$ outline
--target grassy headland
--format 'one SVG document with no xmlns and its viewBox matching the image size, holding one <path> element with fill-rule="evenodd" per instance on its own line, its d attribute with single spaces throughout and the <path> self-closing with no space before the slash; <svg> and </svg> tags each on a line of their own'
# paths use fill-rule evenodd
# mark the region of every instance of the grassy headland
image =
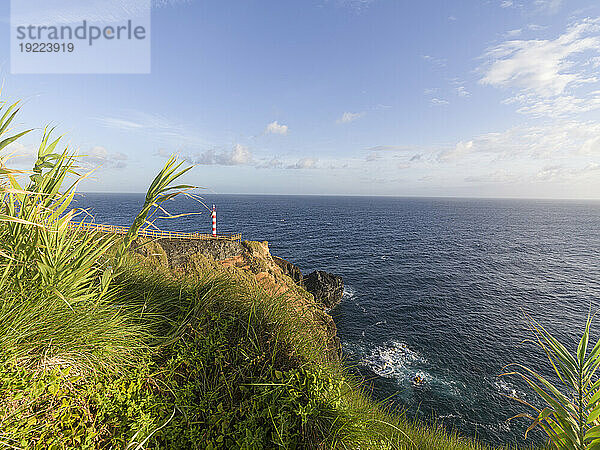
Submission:
<svg viewBox="0 0 600 450">
<path fill-rule="evenodd" d="M 302 314 L 286 300 L 224 270 L 183 278 L 140 264 L 136 257 L 128 257 L 122 274 L 116 278 L 111 298 L 102 305 L 79 305 L 69 308 L 65 303 L 36 295 L 35 289 L 4 300 L 2 312 L 2 347 L 0 431 L 1 442 L 20 448 L 133 448 L 382 448 L 465 449 L 486 448 L 456 435 L 409 421 L 369 400 L 339 361 L 327 361 L 323 334 L 313 331 L 309 303 Z"/>
<path fill-rule="evenodd" d="M 263 448 L 483 449 L 487 447 L 439 428 L 419 424 L 370 400 L 339 359 L 328 357 L 328 337 L 318 317 L 325 313 L 309 294 L 291 283 L 283 290 L 265 284 L 242 268 L 224 265 L 205 257 L 193 259 L 187 271 L 177 271 L 128 250 L 157 206 L 187 186 L 171 187 L 181 172 L 171 159 L 152 183 L 143 209 L 125 237 L 103 235 L 70 227 L 76 211 L 68 212 L 78 179 L 76 160 L 68 151 L 56 151 L 60 143 L 45 132 L 33 171 L 24 172 L 8 168 L 7 159 L 0 159 L 0 431 L 0 444 L 7 448 L 200 448 Z M 0 151 L 21 135 L 8 135 L 9 125 L 19 106 L 0 104 Z"/>
</svg>

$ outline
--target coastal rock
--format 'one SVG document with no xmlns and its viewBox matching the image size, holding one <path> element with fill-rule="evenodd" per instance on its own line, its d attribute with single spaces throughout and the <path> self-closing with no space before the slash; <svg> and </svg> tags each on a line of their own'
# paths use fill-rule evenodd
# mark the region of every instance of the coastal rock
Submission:
<svg viewBox="0 0 600 450">
<path fill-rule="evenodd" d="M 343 279 L 340 277 L 324 271 L 315 271 L 304 278 L 304 288 L 313 295 L 317 301 L 318 301 L 328 308 L 332 308 L 339 304 L 342 298 L 344 288 Z"/>
<path fill-rule="evenodd" d="M 276 256 L 272 256 L 273 261 L 282 269 L 283 273 L 290 277 L 298 286 L 303 286 L 303 275 L 301 271 L 297 266 L 282 258 Z"/>
</svg>

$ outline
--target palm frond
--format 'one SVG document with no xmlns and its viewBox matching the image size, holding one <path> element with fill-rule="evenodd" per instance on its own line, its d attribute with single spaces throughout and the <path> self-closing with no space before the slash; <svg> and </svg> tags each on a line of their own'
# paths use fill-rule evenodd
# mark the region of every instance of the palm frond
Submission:
<svg viewBox="0 0 600 450">
<path fill-rule="evenodd" d="M 535 342 L 544 352 L 562 386 L 558 387 L 552 382 L 537 372 L 521 364 L 511 364 L 519 370 L 501 375 L 519 375 L 547 405 L 541 410 L 522 400 L 517 400 L 533 409 L 538 413 L 535 417 L 525 413 L 514 416 L 530 418 L 532 421 L 525 434 L 537 427 L 542 429 L 556 448 L 580 450 L 600 447 L 600 380 L 596 380 L 596 372 L 600 364 L 600 341 L 597 342 L 589 353 L 590 328 L 593 316 L 589 315 L 581 338 L 573 355 L 548 331 L 536 321 L 530 318 L 530 324 L 536 338 Z"/>
</svg>

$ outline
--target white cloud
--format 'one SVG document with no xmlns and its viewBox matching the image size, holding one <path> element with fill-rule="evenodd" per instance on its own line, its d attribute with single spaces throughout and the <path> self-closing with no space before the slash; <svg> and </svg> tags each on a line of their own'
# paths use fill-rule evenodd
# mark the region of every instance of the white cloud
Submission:
<svg viewBox="0 0 600 450">
<path fill-rule="evenodd" d="M 343 123 L 349 123 L 354 121 L 364 116 L 366 114 L 363 112 L 356 113 L 348 112 L 344 112 L 342 116 L 338 119 L 337 118 L 336 123 L 340 124 Z"/>
<path fill-rule="evenodd" d="M 469 183 L 496 183 L 501 184 L 512 183 L 529 183 L 533 182 L 548 183 L 558 183 L 583 181 L 590 176 L 596 176 L 600 171 L 600 164 L 594 163 L 590 163 L 586 165 L 570 167 L 560 164 L 551 165 L 545 166 L 532 172 L 524 172 L 516 173 L 510 170 L 504 169 L 499 169 L 491 173 L 467 176 L 464 180 Z"/>
<path fill-rule="evenodd" d="M 230 155 L 226 160 L 228 164 L 235 165 L 239 165 L 248 164 L 252 160 L 252 156 L 249 150 L 244 146 L 240 144 L 236 144 Z"/>
<path fill-rule="evenodd" d="M 563 0 L 535 0 L 534 5 L 538 7 L 542 10 L 551 13 L 557 13 L 561 6 L 562 6 Z"/>
<path fill-rule="evenodd" d="M 101 146 L 95 146 L 85 151 L 81 150 L 77 152 L 77 158 L 76 165 L 88 169 L 99 167 L 117 169 L 125 168 L 127 164 L 128 156 L 121 152 L 112 152 Z M 14 142 L 10 144 L 1 152 L 3 157 L 9 157 L 8 164 L 13 164 L 19 168 L 30 168 L 37 159 L 38 147 L 35 145 L 24 145 L 18 142 Z"/>
<path fill-rule="evenodd" d="M 358 12 L 362 11 L 362 10 L 367 8 L 376 0 L 337 0 L 336 3 L 340 6 L 347 7 Z"/>
<path fill-rule="evenodd" d="M 136 111 L 131 111 L 127 113 L 127 117 L 100 117 L 95 119 L 102 125 L 106 127 L 125 131 L 140 130 L 160 130 L 179 131 L 183 130 L 183 126 L 174 122 L 163 116 L 151 113 Z"/>
<path fill-rule="evenodd" d="M 433 98 L 430 100 L 431 104 L 438 105 L 448 105 L 449 103 L 447 100 L 438 98 Z"/>
<path fill-rule="evenodd" d="M 207 150 L 203 152 L 185 156 L 185 159 L 194 164 L 205 165 L 218 165 L 229 166 L 248 165 L 252 163 L 253 159 L 252 155 L 248 148 L 240 144 L 236 144 L 231 151 L 218 152 L 213 149 Z"/>
<path fill-rule="evenodd" d="M 319 159 L 310 157 L 304 157 L 297 159 L 290 158 L 281 160 L 277 157 L 273 157 L 271 158 L 265 158 L 255 163 L 254 167 L 258 169 L 284 169 L 288 170 L 313 169 L 317 169 L 321 167 L 318 165 Z M 335 159 L 334 160 L 330 160 L 329 169 L 335 169 L 346 168 L 349 166 L 343 160 Z M 323 161 L 324 165 L 328 161 Z"/>
<path fill-rule="evenodd" d="M 535 178 L 539 181 L 556 181 L 564 178 L 569 175 L 570 170 L 563 167 L 564 166 L 557 165 L 553 166 L 547 166 L 540 170 L 536 173 Z"/>
<path fill-rule="evenodd" d="M 362 170 L 368 167 L 376 166 L 378 171 L 386 171 L 393 167 L 404 169 L 411 167 L 415 164 L 428 163 L 431 159 L 431 155 L 432 149 L 426 149 L 421 147 L 405 146 L 383 145 L 365 149 L 367 152 L 363 160 L 359 159 L 351 160 L 351 166 Z M 430 153 L 426 157 L 425 153 Z"/>
<path fill-rule="evenodd" d="M 536 117 L 541 117 L 562 118 L 591 111 L 600 108 L 600 91 L 594 91 L 587 94 L 586 98 L 576 97 L 572 95 L 564 95 L 547 98 L 542 98 L 532 95 L 521 94 L 503 101 L 506 104 L 516 104 L 521 105 L 517 110 L 517 112 L 530 115 Z"/>
<path fill-rule="evenodd" d="M 459 160 L 469 156 L 482 155 L 491 155 L 505 159 L 557 159 L 578 156 L 600 155 L 600 122 L 557 121 L 553 123 L 537 126 L 518 126 L 505 131 L 483 134 L 469 140 L 461 141 L 454 146 L 439 153 L 438 160 L 442 162 L 447 162 Z"/>
<path fill-rule="evenodd" d="M 75 163 L 78 167 L 86 169 L 92 169 L 100 167 L 107 169 L 121 169 L 127 166 L 128 156 L 124 153 L 116 151 L 110 151 L 102 146 L 94 146 L 86 150 L 80 150 L 71 152 L 77 155 Z M 9 165 L 21 169 L 30 170 L 37 159 L 38 153 L 38 145 L 25 145 L 19 142 L 13 142 L 4 149 L 0 153 L 3 158 L 8 158 L 4 161 Z M 64 150 L 64 144 L 62 148 Z"/>
<path fill-rule="evenodd" d="M 4 162 L 10 166 L 15 165 L 18 169 L 29 168 L 34 163 L 37 158 L 37 154 L 38 150 L 37 146 L 29 145 L 27 146 L 17 141 L 14 141 L 3 149 L 0 153 L 0 155 L 4 160 Z"/>
<path fill-rule="evenodd" d="M 484 73 L 479 83 L 496 87 L 511 89 L 517 93 L 508 102 L 523 104 L 518 111 L 523 113 L 556 117 L 587 111 L 600 107 L 597 95 L 576 97 L 574 91 L 582 86 L 597 83 L 599 79 L 590 67 L 591 54 L 600 55 L 600 19 L 586 19 L 569 27 L 564 34 L 552 40 L 510 40 L 488 50 L 484 56 L 490 61 L 480 68 Z"/>
<path fill-rule="evenodd" d="M 17 157 L 18 156 L 23 156 L 28 155 L 26 156 L 37 154 L 37 149 L 33 146 L 26 146 L 18 141 L 14 141 L 7 145 L 0 153 L 2 157 L 11 156 Z"/>
<path fill-rule="evenodd" d="M 499 169 L 494 172 L 480 175 L 470 175 L 464 178 L 465 181 L 471 183 L 502 183 L 515 182 L 520 180 L 520 176 L 512 173 L 505 169 Z"/>
<path fill-rule="evenodd" d="M 109 152 L 104 146 L 95 146 L 88 150 L 80 152 L 79 156 L 77 161 L 83 165 L 83 166 L 92 168 L 100 166 L 107 168 L 112 168 L 121 169 L 126 167 L 127 155 L 121 152 Z"/>
<path fill-rule="evenodd" d="M 505 42 L 489 50 L 486 55 L 491 61 L 485 70 L 481 83 L 498 87 L 512 87 L 526 90 L 545 97 L 562 94 L 567 87 L 579 84 L 593 80 L 574 70 L 575 63 L 569 58 L 587 51 L 597 51 L 600 44 L 600 38 L 595 35 L 600 29 L 600 20 L 586 20 L 570 27 L 566 33 L 553 40 L 515 40 Z"/>
<path fill-rule="evenodd" d="M 439 159 L 441 161 L 450 161 L 454 160 L 459 159 L 471 153 L 475 150 L 475 142 L 472 140 L 468 141 L 461 141 L 456 144 L 452 149 L 444 151 L 440 154 Z"/>
<path fill-rule="evenodd" d="M 273 158 L 267 160 L 263 160 L 255 165 L 256 168 L 263 169 L 279 169 L 284 167 L 284 163 L 280 160 L 277 158 L 273 157 Z"/>
<path fill-rule="evenodd" d="M 471 95 L 464 86 L 460 86 L 456 88 L 456 92 L 458 96 L 463 97 L 468 97 Z"/>
<path fill-rule="evenodd" d="M 511 0 L 504 0 L 500 3 L 500 7 L 503 8 L 508 8 L 513 6 L 513 1 Z"/>
<path fill-rule="evenodd" d="M 102 126 L 128 133 L 137 133 L 141 135 L 145 138 L 149 137 L 164 144 L 180 146 L 203 146 L 205 147 L 211 144 L 202 136 L 198 135 L 196 127 L 180 123 L 158 114 L 136 111 L 129 111 L 125 116 L 115 117 L 99 117 L 95 118 Z"/>
<path fill-rule="evenodd" d="M 367 149 L 368 151 L 373 152 L 406 152 L 413 151 L 414 147 L 409 146 L 393 145 L 378 145 L 380 146 L 375 146 Z"/>
<path fill-rule="evenodd" d="M 289 165 L 285 168 L 290 169 L 316 169 L 318 160 L 314 158 L 305 157 L 307 158 L 302 158 L 299 160 L 294 164 Z"/>
<path fill-rule="evenodd" d="M 544 182 L 566 182 L 576 180 L 580 180 L 591 175 L 597 175 L 600 171 L 600 164 L 596 163 L 590 163 L 583 167 L 567 167 L 560 165 L 547 166 L 538 171 L 534 176 L 535 181 Z"/>
<path fill-rule="evenodd" d="M 506 32 L 506 36 L 510 38 L 514 38 L 522 34 L 522 29 L 514 29 Z"/>
<path fill-rule="evenodd" d="M 600 66 L 600 57 L 592 57 L 587 61 L 586 65 L 590 65 L 595 69 L 599 68 Z"/>
<path fill-rule="evenodd" d="M 429 55 L 422 55 L 422 58 L 433 65 L 438 67 L 442 67 L 446 66 L 447 63 L 446 59 L 433 56 Z"/>
<path fill-rule="evenodd" d="M 273 121 L 267 125 L 265 132 L 268 134 L 277 134 L 286 135 L 288 132 L 288 126 L 286 125 L 279 124 L 278 121 Z"/>
<path fill-rule="evenodd" d="M 534 31 L 540 31 L 546 29 L 546 27 L 544 26 L 539 25 L 535 24 L 529 24 L 528 27 L 529 30 Z"/>
<path fill-rule="evenodd" d="M 136 122 L 128 120 L 110 117 L 106 117 L 104 118 L 100 118 L 98 119 L 104 126 L 125 131 L 137 130 L 145 127 L 143 124 Z"/>
<path fill-rule="evenodd" d="M 596 137 L 588 137 L 578 149 L 578 153 L 583 155 L 600 156 L 600 135 Z"/>
</svg>

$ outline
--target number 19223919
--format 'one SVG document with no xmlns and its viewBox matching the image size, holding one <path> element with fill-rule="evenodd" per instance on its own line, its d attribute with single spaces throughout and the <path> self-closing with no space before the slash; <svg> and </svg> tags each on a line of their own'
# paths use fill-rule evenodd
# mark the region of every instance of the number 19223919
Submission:
<svg viewBox="0 0 600 450">
<path fill-rule="evenodd" d="M 43 43 L 36 42 L 32 43 L 20 43 L 19 46 L 20 52 L 33 53 L 44 53 L 59 52 L 70 53 L 74 51 L 75 47 L 73 43 Z"/>
</svg>

